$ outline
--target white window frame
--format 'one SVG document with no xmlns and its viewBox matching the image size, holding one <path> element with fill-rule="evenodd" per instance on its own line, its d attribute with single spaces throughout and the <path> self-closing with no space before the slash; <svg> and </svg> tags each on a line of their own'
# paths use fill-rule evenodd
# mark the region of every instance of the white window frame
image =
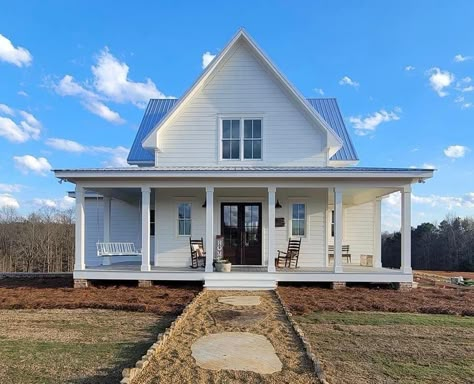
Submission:
<svg viewBox="0 0 474 384">
<path fill-rule="evenodd" d="M 289 202 L 289 226 L 288 231 L 290 239 L 291 238 L 309 238 L 308 212 L 308 205 L 306 201 L 299 199 L 290 199 Z M 303 205 L 305 210 L 304 221 L 304 235 L 293 235 L 293 207 L 295 204 L 299 204 Z"/>
<path fill-rule="evenodd" d="M 192 221 L 193 211 L 192 206 L 192 202 L 188 201 L 178 201 L 176 205 L 176 229 L 177 237 L 192 237 L 192 232 L 193 226 Z M 190 208 L 190 215 L 189 219 L 183 218 L 185 219 L 180 219 L 179 214 L 179 209 L 181 204 L 189 204 Z M 183 221 L 189 220 L 190 224 L 190 233 L 188 234 L 180 234 L 179 222 L 183 220 L 185 220 Z"/>
<path fill-rule="evenodd" d="M 226 162 L 260 162 L 264 160 L 264 116 L 259 114 L 255 115 L 250 115 L 240 114 L 238 115 L 218 115 L 218 157 L 219 161 Z M 244 120 L 261 120 L 261 157 L 258 159 L 244 159 L 244 146 L 245 142 L 244 133 Z M 223 120 L 240 120 L 239 131 L 239 159 L 227 159 L 223 158 Z"/>
</svg>

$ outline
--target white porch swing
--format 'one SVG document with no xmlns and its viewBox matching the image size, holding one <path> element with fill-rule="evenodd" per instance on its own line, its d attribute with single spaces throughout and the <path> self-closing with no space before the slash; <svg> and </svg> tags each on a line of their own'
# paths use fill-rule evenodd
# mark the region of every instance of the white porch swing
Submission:
<svg viewBox="0 0 474 384">
<path fill-rule="evenodd" d="M 117 242 L 105 241 L 105 230 L 102 234 L 102 242 L 96 242 L 97 252 L 97 256 L 106 258 L 110 257 L 119 256 L 142 256 L 142 251 L 136 248 L 135 243 L 131 242 Z M 99 226 L 99 195 L 96 198 L 96 210 L 97 226 L 97 230 L 98 238 L 100 233 Z M 109 265 L 111 260 L 107 260 L 107 262 L 103 262 L 103 265 Z M 139 211 L 141 216 L 141 205 Z"/>
</svg>

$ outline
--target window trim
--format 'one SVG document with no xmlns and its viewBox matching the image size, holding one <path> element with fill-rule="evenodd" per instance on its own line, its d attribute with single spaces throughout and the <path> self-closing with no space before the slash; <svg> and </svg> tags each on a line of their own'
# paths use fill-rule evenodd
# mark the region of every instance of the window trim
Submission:
<svg viewBox="0 0 474 384">
<path fill-rule="evenodd" d="M 288 219 L 289 224 L 288 229 L 290 239 L 291 238 L 309 238 L 308 212 L 308 206 L 307 202 L 301 199 L 289 199 L 289 221 Z M 304 235 L 293 235 L 293 207 L 295 204 L 299 204 L 303 205 L 305 210 L 304 221 Z"/>
<path fill-rule="evenodd" d="M 192 219 L 193 214 L 192 211 L 192 202 L 188 201 L 178 201 L 176 205 L 176 229 L 177 237 L 181 238 L 186 237 L 192 237 L 192 228 L 193 230 Z M 185 219 L 180 219 L 179 214 L 179 209 L 181 204 L 189 204 L 190 206 L 190 215 L 189 219 L 183 218 Z M 190 233 L 188 234 L 180 234 L 179 227 L 180 220 L 181 221 L 187 221 L 185 220 L 189 220 L 190 224 Z"/>
<path fill-rule="evenodd" d="M 232 115 L 218 115 L 217 123 L 218 133 L 218 162 L 260 162 L 264 160 L 264 119 L 263 114 L 236 114 Z M 257 159 L 244 159 L 244 147 L 245 143 L 244 132 L 244 120 L 261 120 L 261 157 Z M 239 131 L 239 159 L 227 159 L 223 158 L 223 120 L 240 120 Z"/>
</svg>

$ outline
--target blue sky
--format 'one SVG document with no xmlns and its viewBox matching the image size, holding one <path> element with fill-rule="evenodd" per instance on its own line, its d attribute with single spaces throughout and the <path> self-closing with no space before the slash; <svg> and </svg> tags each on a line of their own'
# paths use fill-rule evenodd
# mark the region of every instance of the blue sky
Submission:
<svg viewBox="0 0 474 384">
<path fill-rule="evenodd" d="M 369 1 L 248 1 L 152 2 L 84 1 L 58 1 L 3 2 L 0 18 L 0 206 L 13 205 L 25 214 L 44 205 L 66 207 L 72 203 L 63 197 L 73 186 L 57 184 L 49 168 L 113 166 L 122 165 L 140 122 L 146 102 L 150 97 L 180 97 L 201 72 L 204 58 L 219 52 L 240 27 L 244 27 L 296 87 L 307 97 L 336 97 L 361 159 L 360 166 L 409 167 L 434 167 L 438 169 L 433 179 L 413 189 L 413 223 L 440 220 L 449 212 L 462 216 L 474 214 L 474 54 L 473 1 L 403 1 L 391 2 Z M 394 196 L 384 203 L 385 229 L 398 227 L 398 201 Z"/>
</svg>

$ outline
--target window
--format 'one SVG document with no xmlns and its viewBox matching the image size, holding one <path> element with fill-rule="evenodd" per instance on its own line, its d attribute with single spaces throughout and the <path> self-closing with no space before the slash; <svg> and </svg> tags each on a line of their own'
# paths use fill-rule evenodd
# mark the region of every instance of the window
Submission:
<svg viewBox="0 0 474 384">
<path fill-rule="evenodd" d="M 262 119 L 222 119 L 222 129 L 221 133 L 222 143 L 221 156 L 223 160 L 258 160 L 262 159 Z"/>
<path fill-rule="evenodd" d="M 261 159 L 261 145 L 262 141 L 261 132 L 261 120 L 244 120 L 244 159 Z"/>
<path fill-rule="evenodd" d="M 155 210 L 151 210 L 150 213 L 150 235 L 153 236 L 155 235 Z"/>
<path fill-rule="evenodd" d="M 293 203 L 292 206 L 292 219 L 291 236 L 305 236 L 305 227 L 306 215 L 305 204 L 301 203 Z"/>
<path fill-rule="evenodd" d="M 191 236 L 191 203 L 182 203 L 178 204 L 178 235 L 181 236 Z"/>
<path fill-rule="evenodd" d="M 222 159 L 240 159 L 240 120 L 222 120 Z"/>
</svg>

